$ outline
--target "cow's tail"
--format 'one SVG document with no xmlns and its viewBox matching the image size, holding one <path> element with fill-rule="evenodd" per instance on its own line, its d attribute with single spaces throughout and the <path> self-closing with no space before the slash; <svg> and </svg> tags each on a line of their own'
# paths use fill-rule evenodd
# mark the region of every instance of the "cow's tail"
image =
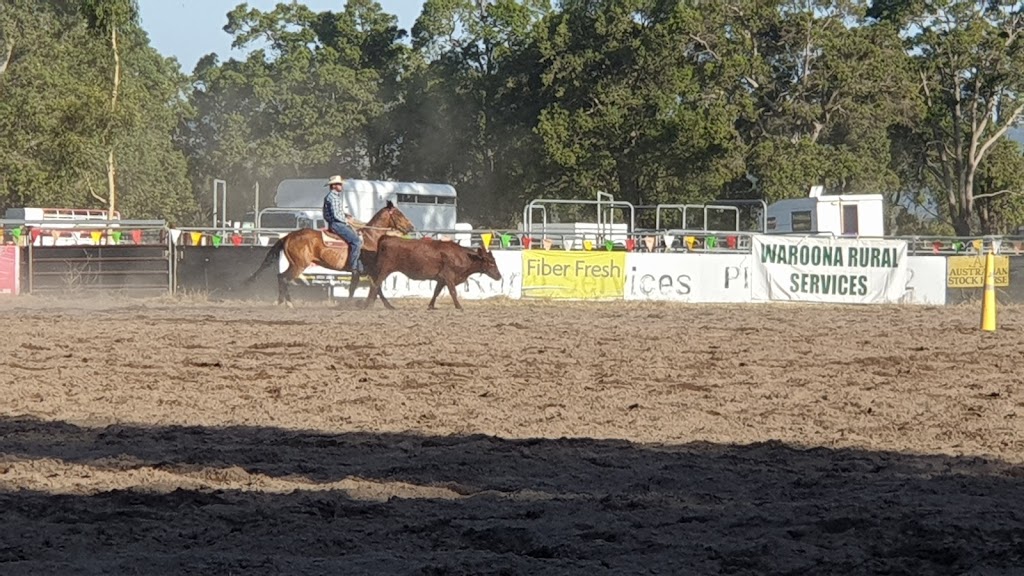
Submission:
<svg viewBox="0 0 1024 576">
<path fill-rule="evenodd" d="M 285 237 L 282 237 L 272 246 L 265 258 L 257 270 L 249 277 L 244 281 L 243 286 L 248 286 L 266 269 L 279 260 L 279 257 L 284 248 Z"/>
</svg>

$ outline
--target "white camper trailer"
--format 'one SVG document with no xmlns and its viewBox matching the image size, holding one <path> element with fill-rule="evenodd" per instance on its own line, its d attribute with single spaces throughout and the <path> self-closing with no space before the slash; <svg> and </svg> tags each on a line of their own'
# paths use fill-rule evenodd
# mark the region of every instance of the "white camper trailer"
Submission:
<svg viewBox="0 0 1024 576">
<path fill-rule="evenodd" d="M 355 219 L 366 222 L 390 200 L 411 220 L 417 230 L 453 230 L 456 226 L 457 192 L 451 185 L 384 181 L 352 180 L 344 193 L 347 208 Z M 275 197 L 275 207 L 261 210 L 257 220 L 257 228 L 280 228 L 323 227 L 322 210 L 324 197 L 328 191 L 325 179 L 285 179 L 279 184 Z"/>
<path fill-rule="evenodd" d="M 766 222 L 767 233 L 833 234 L 837 236 L 884 237 L 884 200 L 882 194 L 825 195 L 821 195 L 822 187 L 817 186 L 812 188 L 810 197 L 805 198 L 789 199 L 776 202 L 768 206 Z"/>
</svg>

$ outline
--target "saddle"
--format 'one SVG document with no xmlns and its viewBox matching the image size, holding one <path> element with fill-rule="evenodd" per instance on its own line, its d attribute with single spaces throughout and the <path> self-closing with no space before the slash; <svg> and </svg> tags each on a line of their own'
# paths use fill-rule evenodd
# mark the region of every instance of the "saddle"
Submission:
<svg viewBox="0 0 1024 576">
<path fill-rule="evenodd" d="M 333 232 L 328 228 L 320 229 L 323 242 L 328 247 L 347 247 L 348 243 L 344 239 Z"/>
<path fill-rule="evenodd" d="M 333 232 L 327 227 L 320 229 L 323 242 L 329 247 L 349 246 L 348 244 L 344 239 Z M 348 224 L 355 229 L 357 233 L 367 224 L 353 218 L 348 219 Z"/>
</svg>

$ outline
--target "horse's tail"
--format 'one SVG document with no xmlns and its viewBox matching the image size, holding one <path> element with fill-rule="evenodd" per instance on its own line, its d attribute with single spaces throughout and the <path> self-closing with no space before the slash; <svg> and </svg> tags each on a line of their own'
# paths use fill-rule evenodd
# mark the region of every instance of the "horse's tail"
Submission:
<svg viewBox="0 0 1024 576">
<path fill-rule="evenodd" d="M 283 250 L 286 237 L 282 237 L 272 246 L 265 258 L 257 270 L 249 277 L 244 281 L 243 286 L 248 286 L 266 269 L 279 260 L 279 255 Z"/>
</svg>

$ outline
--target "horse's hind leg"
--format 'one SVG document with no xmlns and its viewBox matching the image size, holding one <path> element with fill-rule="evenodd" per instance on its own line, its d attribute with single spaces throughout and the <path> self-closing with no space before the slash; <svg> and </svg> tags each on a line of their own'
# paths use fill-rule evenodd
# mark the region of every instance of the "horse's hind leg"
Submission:
<svg viewBox="0 0 1024 576">
<path fill-rule="evenodd" d="M 292 308 L 293 304 L 288 287 L 290 283 L 294 282 L 304 269 L 298 268 L 293 262 L 286 271 L 278 275 L 279 295 L 278 300 L 278 304 L 285 303 L 288 308 Z"/>
<path fill-rule="evenodd" d="M 290 308 L 291 306 L 290 295 L 288 289 L 288 283 L 289 281 L 285 272 L 283 272 L 278 274 L 278 297 L 277 304 L 287 303 Z"/>
</svg>

